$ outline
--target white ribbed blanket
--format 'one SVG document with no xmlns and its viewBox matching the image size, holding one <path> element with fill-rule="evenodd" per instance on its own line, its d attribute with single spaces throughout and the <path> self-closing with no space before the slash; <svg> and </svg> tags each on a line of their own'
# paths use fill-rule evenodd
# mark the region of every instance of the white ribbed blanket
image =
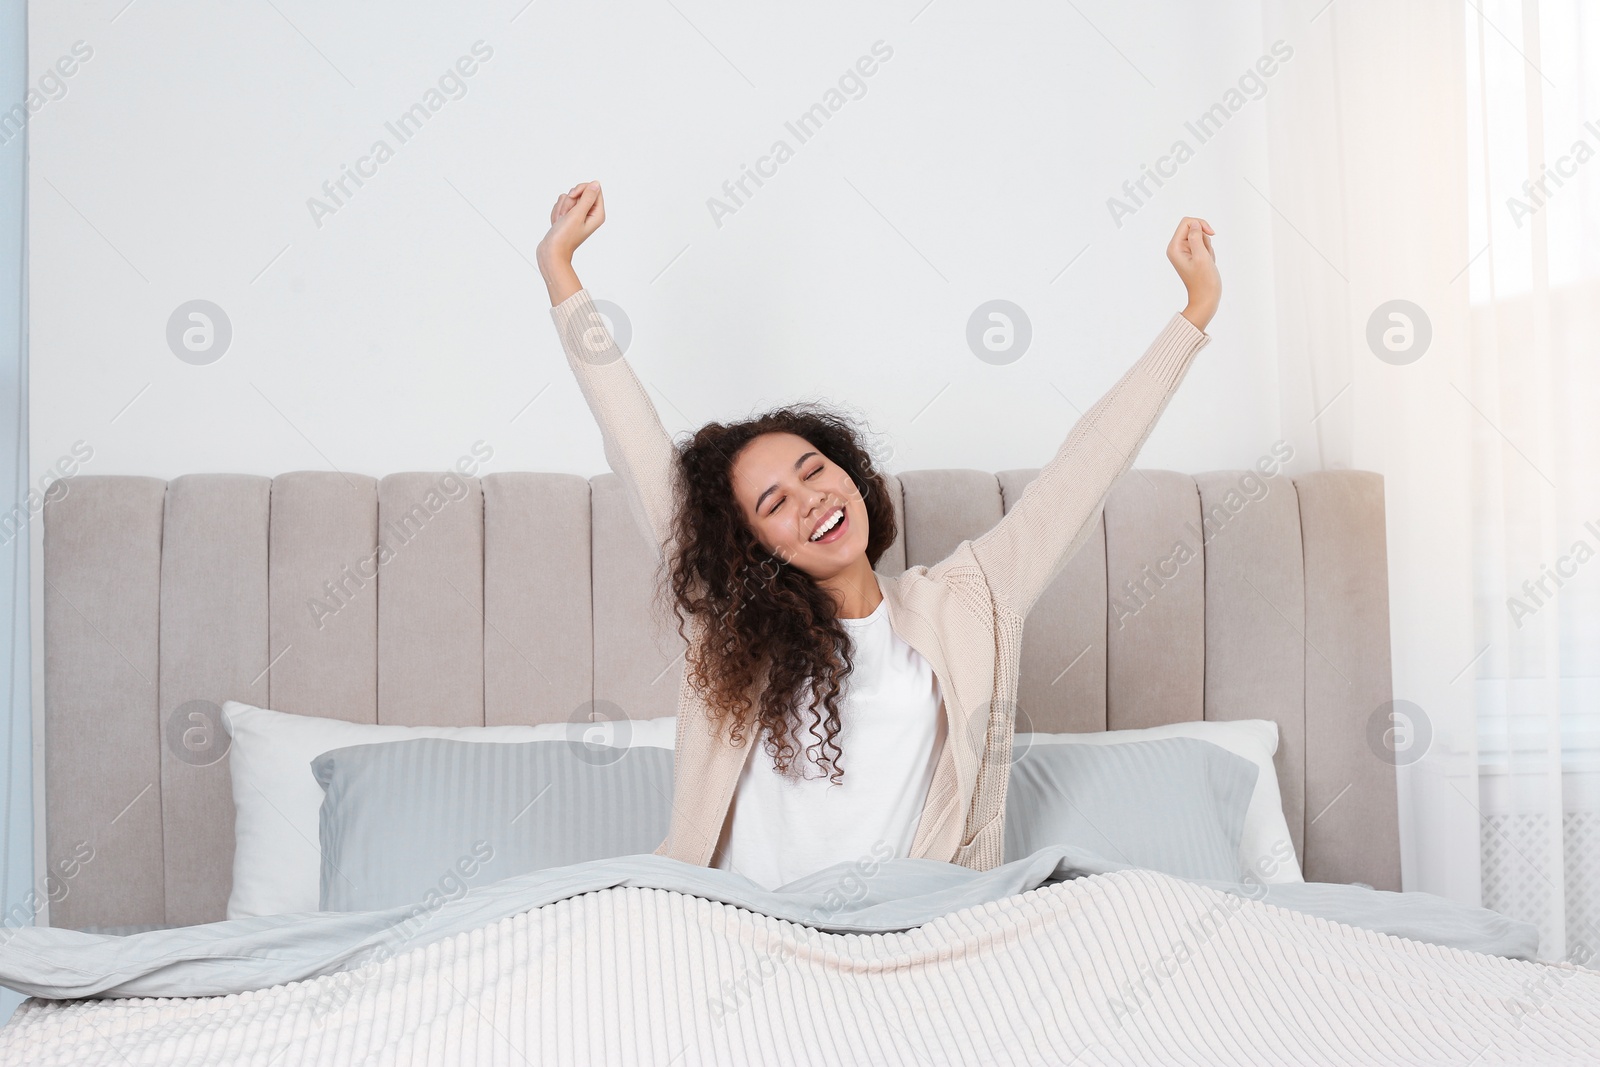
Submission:
<svg viewBox="0 0 1600 1067">
<path fill-rule="evenodd" d="M 1430 945 L 1342 925 L 1145 871 L 1129 870 L 1065 881 L 950 914 L 904 933 L 838 935 L 674 891 L 623 886 L 564 899 L 353 972 L 223 997 L 26 1003 L 0 1037 L 0 1064 L 126 1065 L 275 1064 L 839 1064 L 1180 1063 L 1408 1064 L 1593 1063 L 1600 1059 L 1600 971 L 1525 962 Z"/>
</svg>

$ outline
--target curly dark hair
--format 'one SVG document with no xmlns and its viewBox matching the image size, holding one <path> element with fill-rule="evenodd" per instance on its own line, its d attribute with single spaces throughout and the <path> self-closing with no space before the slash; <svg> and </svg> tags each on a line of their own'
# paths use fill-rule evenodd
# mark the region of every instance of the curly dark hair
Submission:
<svg viewBox="0 0 1600 1067">
<path fill-rule="evenodd" d="M 732 477 L 733 460 L 747 443 L 764 433 L 787 432 L 801 437 L 850 475 L 865 507 L 870 529 L 866 557 L 873 567 L 897 538 L 897 520 L 886 480 L 879 471 L 855 421 L 816 402 L 799 402 L 735 423 L 708 422 L 677 448 L 677 485 L 672 541 L 666 562 L 678 634 L 687 642 L 687 677 L 708 702 L 717 724 L 731 718 L 730 736 L 735 746 L 743 746 L 746 727 L 757 726 L 767 734 L 767 747 L 779 772 L 788 774 L 796 750 L 790 736 L 804 706 L 811 705 L 817 765 L 831 764 L 833 782 L 842 779 L 839 704 L 843 682 L 850 674 L 853 643 L 838 618 L 834 598 L 808 574 L 772 555 L 757 539 L 734 496 Z M 698 641 L 684 632 L 690 619 L 697 623 Z"/>
</svg>

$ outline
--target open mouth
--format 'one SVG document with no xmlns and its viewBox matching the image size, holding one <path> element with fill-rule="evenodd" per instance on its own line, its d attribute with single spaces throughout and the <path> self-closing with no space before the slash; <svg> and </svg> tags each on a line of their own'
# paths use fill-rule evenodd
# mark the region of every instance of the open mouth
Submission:
<svg viewBox="0 0 1600 1067">
<path fill-rule="evenodd" d="M 844 535 L 848 525 L 848 520 L 845 510 L 842 506 L 833 510 L 829 515 L 825 516 L 814 531 L 810 539 L 813 544 L 824 544 L 836 541 Z"/>
</svg>

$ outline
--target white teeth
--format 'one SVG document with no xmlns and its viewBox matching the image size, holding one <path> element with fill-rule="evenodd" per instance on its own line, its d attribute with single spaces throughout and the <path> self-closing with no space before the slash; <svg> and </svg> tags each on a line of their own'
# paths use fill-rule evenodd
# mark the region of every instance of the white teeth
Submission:
<svg viewBox="0 0 1600 1067">
<path fill-rule="evenodd" d="M 810 539 L 816 541 L 827 533 L 842 520 L 844 513 L 842 507 L 834 512 L 831 518 L 823 523 L 814 533 Z"/>
</svg>

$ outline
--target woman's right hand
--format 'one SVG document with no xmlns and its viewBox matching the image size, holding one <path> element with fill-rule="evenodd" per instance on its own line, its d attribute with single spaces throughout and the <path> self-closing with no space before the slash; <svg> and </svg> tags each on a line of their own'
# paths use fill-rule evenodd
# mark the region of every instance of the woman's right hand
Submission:
<svg viewBox="0 0 1600 1067">
<path fill-rule="evenodd" d="M 557 262 L 570 259 L 577 247 L 593 233 L 604 222 L 604 204 L 599 181 L 576 184 L 572 190 L 559 196 L 551 210 L 551 228 L 538 245 L 538 257 L 542 263 L 547 260 Z"/>
<path fill-rule="evenodd" d="M 536 248 L 537 265 L 546 283 L 553 305 L 560 303 L 581 287 L 571 264 L 573 253 L 604 221 L 603 197 L 598 180 L 575 185 L 572 190 L 559 196 L 552 209 L 550 229 Z"/>
</svg>

